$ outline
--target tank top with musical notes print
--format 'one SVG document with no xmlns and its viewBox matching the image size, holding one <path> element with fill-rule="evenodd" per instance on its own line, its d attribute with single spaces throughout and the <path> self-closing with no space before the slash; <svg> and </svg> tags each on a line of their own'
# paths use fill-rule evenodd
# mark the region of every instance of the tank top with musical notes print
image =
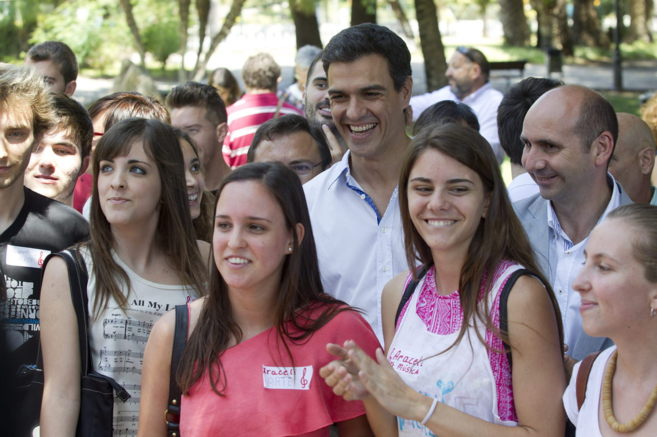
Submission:
<svg viewBox="0 0 657 437">
<path fill-rule="evenodd" d="M 128 304 L 124 313 L 114 299 L 110 299 L 107 308 L 96 318 L 93 310 L 96 280 L 93 274 L 90 256 L 88 250 L 81 250 L 89 275 L 87 291 L 88 296 L 91 331 L 90 344 L 93 370 L 113 378 L 128 391 L 131 396 L 125 403 L 115 397 L 114 408 L 114 436 L 134 436 L 137 432 L 140 396 L 141 374 L 144 350 L 151 330 L 154 324 L 164 313 L 197 297 L 198 293 L 189 286 L 161 284 L 149 281 L 139 276 L 132 270 L 113 252 L 113 258 L 126 273 L 130 280 L 130 292 L 123 290 L 128 297 Z"/>
</svg>

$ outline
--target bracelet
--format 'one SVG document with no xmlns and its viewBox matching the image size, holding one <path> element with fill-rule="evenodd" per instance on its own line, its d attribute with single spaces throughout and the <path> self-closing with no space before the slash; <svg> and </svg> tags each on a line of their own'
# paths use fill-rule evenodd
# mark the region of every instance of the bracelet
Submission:
<svg viewBox="0 0 657 437">
<path fill-rule="evenodd" d="M 420 424 L 424 426 L 429 420 L 434 413 L 436 409 L 438 402 L 438 401 L 435 397 L 427 413 L 420 423 Z"/>
</svg>

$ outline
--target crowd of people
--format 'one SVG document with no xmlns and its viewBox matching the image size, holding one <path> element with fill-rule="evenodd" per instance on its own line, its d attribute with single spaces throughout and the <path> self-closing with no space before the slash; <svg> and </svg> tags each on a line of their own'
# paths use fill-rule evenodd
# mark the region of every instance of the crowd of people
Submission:
<svg viewBox="0 0 657 437">
<path fill-rule="evenodd" d="M 75 100 L 77 62 L 70 48 L 57 40 L 38 44 L 28 51 L 24 66 L 3 66 L 0 75 L 0 292 L 1 318 L 0 409 L 8 436 L 75 436 L 82 412 L 80 331 L 89 339 L 89 365 L 127 395 L 114 398 L 111 433 L 116 436 L 484 436 L 657 436 L 657 230 L 657 195 L 651 181 L 657 150 L 649 103 L 639 116 L 616 112 L 607 100 L 591 89 L 546 78 L 524 78 L 503 94 L 491 85 L 487 57 L 477 48 L 458 47 L 449 60 L 446 88 L 414 97 L 410 53 L 403 40 L 387 27 L 367 23 L 343 29 L 322 49 L 305 45 L 297 52 L 294 85 L 278 92 L 280 66 L 265 52 L 248 57 L 242 71 L 245 93 L 229 69 L 212 70 L 207 81 L 177 84 L 162 100 L 124 89 L 100 98 L 86 109 Z M 43 369 L 43 394 L 36 428 L 21 422 L 27 406 L 13 376 L 26 367 Z M 82 328 L 71 295 L 81 286 L 90 316 Z M 87 282 L 73 283 L 69 265 L 57 253 L 69 249 Z M 499 167 L 507 154 L 515 177 L 507 187 Z"/>
</svg>

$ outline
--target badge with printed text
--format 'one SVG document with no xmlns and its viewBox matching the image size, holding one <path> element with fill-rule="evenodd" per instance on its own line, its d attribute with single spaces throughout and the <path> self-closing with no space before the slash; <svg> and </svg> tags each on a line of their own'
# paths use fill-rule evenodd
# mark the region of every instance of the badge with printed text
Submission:
<svg viewBox="0 0 657 437">
<path fill-rule="evenodd" d="M 313 376 L 313 366 L 291 367 L 283 367 L 263 366 L 263 388 L 272 389 L 305 390 L 309 390 L 311 381 Z"/>
<path fill-rule="evenodd" d="M 42 249 L 24 247 L 11 245 L 6 245 L 6 264 L 11 266 L 35 268 L 41 268 L 45 259 L 50 253 L 50 251 Z"/>
</svg>

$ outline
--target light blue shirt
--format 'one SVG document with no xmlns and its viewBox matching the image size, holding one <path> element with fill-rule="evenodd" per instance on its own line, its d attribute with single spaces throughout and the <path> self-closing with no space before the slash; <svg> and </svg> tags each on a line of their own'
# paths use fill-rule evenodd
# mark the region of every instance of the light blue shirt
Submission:
<svg viewBox="0 0 657 437">
<path fill-rule="evenodd" d="M 321 277 L 325 292 L 351 305 L 361 309 L 380 341 L 383 341 L 381 319 L 381 292 L 386 283 L 398 274 L 407 269 L 398 199 L 397 187 L 393 192 L 386 210 L 382 212 L 377 211 L 373 201 L 352 176 L 349 167 L 350 151 L 340 161 L 304 185 L 305 192 L 318 254 Z"/>
</svg>

